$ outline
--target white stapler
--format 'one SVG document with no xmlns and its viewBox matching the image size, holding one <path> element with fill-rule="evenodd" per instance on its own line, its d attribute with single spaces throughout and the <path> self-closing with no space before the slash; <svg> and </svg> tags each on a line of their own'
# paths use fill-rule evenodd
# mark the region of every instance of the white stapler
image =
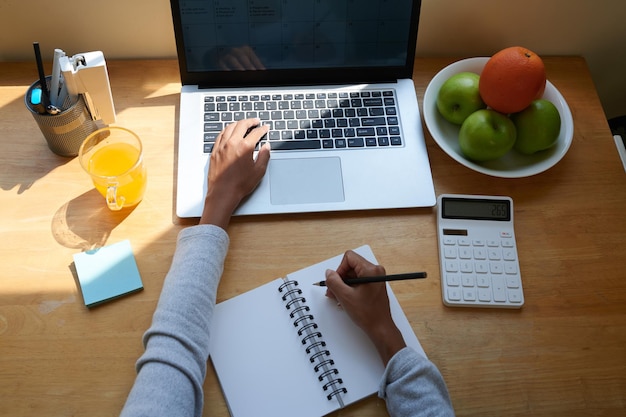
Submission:
<svg viewBox="0 0 626 417">
<path fill-rule="evenodd" d="M 102 51 L 95 51 L 77 54 L 71 57 L 64 56 L 59 59 L 60 68 L 64 82 L 67 88 L 67 93 L 75 100 L 80 93 L 84 98 L 93 120 L 101 120 L 106 124 L 110 124 L 114 123 L 116 118 L 105 59 Z"/>
</svg>

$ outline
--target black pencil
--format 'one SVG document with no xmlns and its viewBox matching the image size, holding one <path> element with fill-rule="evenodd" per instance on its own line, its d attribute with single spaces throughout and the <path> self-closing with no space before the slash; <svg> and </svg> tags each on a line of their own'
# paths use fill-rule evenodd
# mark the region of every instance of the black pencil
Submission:
<svg viewBox="0 0 626 417">
<path fill-rule="evenodd" d="M 38 73 L 43 98 L 42 102 L 46 108 L 50 104 L 49 95 L 49 91 L 47 85 L 42 58 L 40 50 L 39 42 L 34 42 L 33 45 Z"/>
<path fill-rule="evenodd" d="M 345 279 L 344 282 L 349 285 L 364 284 L 378 282 L 384 282 L 402 280 L 416 279 L 427 278 L 427 272 L 414 272 L 412 273 L 396 274 L 392 275 L 378 276 L 365 277 L 349 279 Z M 326 280 L 314 283 L 313 285 L 325 287 L 326 285 Z"/>
</svg>

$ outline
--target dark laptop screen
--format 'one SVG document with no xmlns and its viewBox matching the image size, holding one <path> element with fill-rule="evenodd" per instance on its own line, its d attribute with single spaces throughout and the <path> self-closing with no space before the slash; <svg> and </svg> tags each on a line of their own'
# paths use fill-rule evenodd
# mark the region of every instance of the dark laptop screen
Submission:
<svg viewBox="0 0 626 417">
<path fill-rule="evenodd" d="M 384 68 L 398 69 L 412 67 L 420 2 L 412 0 L 172 0 L 172 9 L 183 83 L 202 83 L 202 74 L 216 76 L 209 83 L 218 82 L 223 78 L 243 81 L 248 78 L 231 72 L 262 71 L 251 78 L 271 79 L 273 74 L 282 74 L 275 79 L 285 82 L 285 78 L 303 77 L 303 82 L 325 75 L 331 78 L 333 74 L 372 70 L 374 78 Z"/>
</svg>

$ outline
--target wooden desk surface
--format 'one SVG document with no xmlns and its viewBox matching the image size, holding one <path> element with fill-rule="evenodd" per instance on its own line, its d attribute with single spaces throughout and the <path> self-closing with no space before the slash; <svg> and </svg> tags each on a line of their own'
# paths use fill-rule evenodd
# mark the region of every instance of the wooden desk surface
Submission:
<svg viewBox="0 0 626 417">
<path fill-rule="evenodd" d="M 545 58 L 549 78 L 565 97 L 576 121 L 573 145 L 563 160 L 547 172 L 523 179 L 497 179 L 468 170 L 443 153 L 425 130 L 436 192 L 510 195 L 516 203 L 516 230 L 526 302 L 521 311 L 446 308 L 441 303 L 435 213 L 432 208 L 236 218 L 230 228 L 231 246 L 218 296 L 222 301 L 282 275 L 367 243 L 390 273 L 427 270 L 429 279 L 392 285 L 428 355 L 444 373 L 458 416 L 543 416 L 622 415 L 626 406 L 626 275 L 623 258 L 626 202 L 626 178 L 587 67 L 581 58 Z M 110 213 L 75 159 L 59 157 L 50 152 L 31 115 L 24 109 L 23 94 L 37 76 L 33 63 L 0 63 L 0 266 L 0 414 L 8 416 L 118 415 L 135 377 L 134 363 L 142 352 L 141 336 L 149 325 L 173 252 L 178 231 L 192 222 L 176 220 L 173 207 L 177 118 L 180 85 L 176 61 L 108 62 L 119 125 L 135 130 L 144 141 L 150 183 L 144 201 L 132 212 Z M 130 239 L 145 286 L 145 291 L 91 310 L 85 308 L 72 271 L 72 255 L 81 250 L 125 240 Z M 429 80 L 453 59 L 417 59 L 414 79 L 420 103 Z M 217 381 L 209 363 L 205 415 L 228 416 Z M 373 397 L 338 413 L 343 416 L 385 416 L 384 402 Z"/>
</svg>

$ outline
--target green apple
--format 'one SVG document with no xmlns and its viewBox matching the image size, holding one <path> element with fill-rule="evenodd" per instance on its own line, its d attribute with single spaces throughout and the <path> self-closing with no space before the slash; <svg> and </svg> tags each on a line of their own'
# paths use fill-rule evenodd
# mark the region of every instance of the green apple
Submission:
<svg viewBox="0 0 626 417">
<path fill-rule="evenodd" d="M 487 106 L 482 99 L 479 92 L 479 75 L 471 72 L 463 72 L 454 75 L 447 79 L 442 85 L 438 93 L 436 103 L 439 113 L 448 121 L 457 125 L 461 125 L 468 116 L 478 110 L 486 108 Z"/>
<path fill-rule="evenodd" d="M 516 127 L 517 133 L 517 137 L 514 149 L 523 154 L 532 154 L 549 148 L 555 145 L 558 139 L 561 126 L 561 119 L 558 110 L 552 102 L 544 99 L 534 100 L 526 109 L 511 115 L 511 119 Z"/>
<path fill-rule="evenodd" d="M 508 152 L 513 146 L 516 140 L 516 129 L 514 124 L 507 116 L 492 109 L 481 109 L 468 116 L 461 126 L 459 133 L 459 142 L 462 153 L 469 159 L 479 162 L 491 160 L 499 158 Z"/>
</svg>

